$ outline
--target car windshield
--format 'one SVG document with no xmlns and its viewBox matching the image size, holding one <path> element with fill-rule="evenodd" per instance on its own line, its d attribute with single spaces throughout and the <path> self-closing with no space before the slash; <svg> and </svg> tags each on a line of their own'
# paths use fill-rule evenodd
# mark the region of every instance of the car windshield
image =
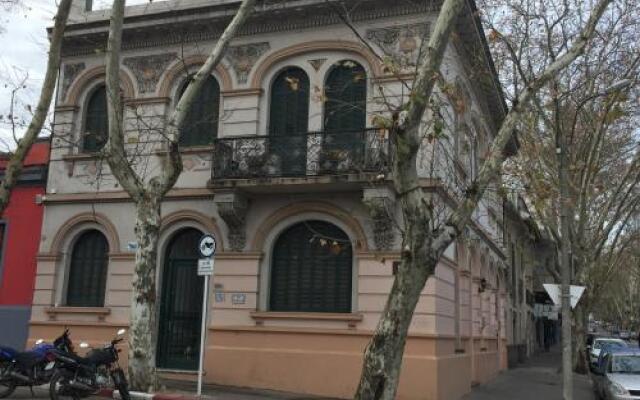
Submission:
<svg viewBox="0 0 640 400">
<path fill-rule="evenodd" d="M 619 373 L 640 374 L 640 355 L 622 355 L 618 356 L 614 356 L 612 360 L 611 369 L 611 373 Z"/>
<path fill-rule="evenodd" d="M 603 347 L 604 346 L 611 348 L 618 348 L 627 347 L 625 343 L 619 340 L 596 340 L 594 344 L 594 349 L 599 349 Z"/>
</svg>

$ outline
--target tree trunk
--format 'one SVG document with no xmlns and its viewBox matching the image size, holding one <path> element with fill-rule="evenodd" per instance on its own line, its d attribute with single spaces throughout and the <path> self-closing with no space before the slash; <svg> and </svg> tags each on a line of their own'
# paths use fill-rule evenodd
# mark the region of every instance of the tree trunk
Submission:
<svg viewBox="0 0 640 400">
<path fill-rule="evenodd" d="M 401 263 L 384 310 L 375 332 L 365 352 L 363 370 L 358 388 L 355 396 L 356 400 L 393 400 L 396 394 L 406 340 L 411 320 L 422 290 L 431 271 L 436 267 L 426 269 L 423 261 L 418 258 L 412 258 L 409 254 L 405 253 L 402 258 Z"/>
<path fill-rule="evenodd" d="M 579 302 L 573 313 L 573 324 L 574 328 L 573 332 L 573 361 L 574 371 L 581 374 L 587 374 L 589 370 L 589 361 L 588 361 L 585 347 L 586 335 L 588 324 L 588 313 L 589 307 L 587 303 Z"/>
<path fill-rule="evenodd" d="M 132 285 L 133 293 L 130 323 L 129 346 L 129 361 L 128 365 L 130 384 L 133 389 L 150 392 L 156 388 L 155 360 L 157 337 L 156 282 L 156 267 L 159 232 L 161 217 L 161 204 L 159 200 L 154 198 L 146 198 L 145 201 L 136 203 L 136 222 L 135 233 L 137 245 L 134 276 Z"/>
</svg>

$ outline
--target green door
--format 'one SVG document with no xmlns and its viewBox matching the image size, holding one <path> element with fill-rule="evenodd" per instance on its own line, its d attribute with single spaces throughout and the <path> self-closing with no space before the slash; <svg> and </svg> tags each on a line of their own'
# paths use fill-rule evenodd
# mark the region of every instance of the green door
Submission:
<svg viewBox="0 0 640 400">
<path fill-rule="evenodd" d="M 165 369 L 188 370 L 197 370 L 199 357 L 200 336 L 204 278 L 197 276 L 197 266 L 198 260 L 197 245 L 202 233 L 198 230 L 189 228 L 180 231 L 174 236 L 166 250 L 162 281 L 157 357 L 157 367 Z"/>
<path fill-rule="evenodd" d="M 309 78 L 301 68 L 291 67 L 281 72 L 275 79 L 271 89 L 271 95 L 269 129 L 269 154 L 277 157 L 281 164 L 281 174 L 285 176 L 298 175 L 305 175 L 307 168 L 307 140 L 309 116 Z"/>
</svg>

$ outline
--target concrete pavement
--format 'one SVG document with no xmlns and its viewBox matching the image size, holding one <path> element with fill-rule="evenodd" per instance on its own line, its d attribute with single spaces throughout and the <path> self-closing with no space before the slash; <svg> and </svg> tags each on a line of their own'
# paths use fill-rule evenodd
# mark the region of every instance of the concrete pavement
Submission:
<svg viewBox="0 0 640 400">
<path fill-rule="evenodd" d="M 558 368 L 561 364 L 561 355 L 558 348 L 548 353 L 537 355 L 520 367 L 503 372 L 491 382 L 475 387 L 469 395 L 465 396 L 462 400 L 562 400 L 561 374 Z M 318 397 L 299 395 L 281 392 L 235 388 L 205 385 L 203 400 L 296 400 L 319 399 Z M 195 398 L 195 384 L 186 382 L 174 382 L 164 382 L 170 388 L 166 391 L 172 394 L 160 394 L 155 396 L 153 400 L 191 400 Z M 574 375 L 574 400 L 595 400 L 589 376 Z M 30 391 L 21 387 L 10 399 L 28 399 L 32 398 Z M 48 399 L 48 393 L 45 387 L 33 388 L 37 399 Z"/>
<path fill-rule="evenodd" d="M 561 355 L 559 347 L 548 353 L 544 353 L 534 356 L 526 363 L 514 369 L 503 372 L 491 382 L 475 387 L 469 395 L 465 396 L 462 400 L 562 400 L 562 376 L 559 367 L 561 363 Z M 590 378 L 585 375 L 574 374 L 574 400 L 595 400 Z"/>
</svg>

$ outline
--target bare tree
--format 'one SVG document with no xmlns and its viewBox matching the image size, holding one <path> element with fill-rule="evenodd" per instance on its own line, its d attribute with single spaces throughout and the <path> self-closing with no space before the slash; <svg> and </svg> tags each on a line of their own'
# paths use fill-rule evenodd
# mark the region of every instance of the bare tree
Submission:
<svg viewBox="0 0 640 400">
<path fill-rule="evenodd" d="M 0 215 L 3 213 L 9 202 L 12 189 L 16 184 L 22 170 L 24 161 L 29 151 L 41 132 L 47 118 L 58 76 L 58 69 L 60 62 L 63 37 L 71 6 L 71 0 L 60 0 L 55 18 L 55 23 L 50 38 L 49 52 L 44 80 L 38 103 L 34 111 L 30 122 L 23 137 L 17 140 L 17 147 L 10 154 L 8 163 L 4 171 L 4 178 L 0 184 Z M 13 111 L 10 116 L 13 124 Z M 13 108 L 14 102 L 12 97 L 11 105 Z"/>
<path fill-rule="evenodd" d="M 638 140 L 634 133 L 638 123 L 639 109 L 636 101 L 640 68 L 638 5 L 631 1 L 616 1 L 600 22 L 598 32 L 583 55 L 571 66 L 554 77 L 550 88 L 540 94 L 522 126 L 520 140 L 522 147 L 519 156 L 507 165 L 506 172 L 511 189 L 525 192 L 534 215 L 545 231 L 558 245 L 558 251 L 566 250 L 575 261 L 572 282 L 588 286 L 574 314 L 574 364 L 579 371 L 586 371 L 588 365 L 583 347 L 588 313 L 599 300 L 607 280 L 605 272 L 611 273 L 620 264 L 617 255 L 626 250 L 621 236 L 630 218 L 639 206 L 638 180 L 640 176 L 640 159 L 637 154 Z M 579 5 L 572 4 L 564 8 L 552 7 L 553 1 L 543 2 L 546 6 L 535 15 L 527 0 L 511 2 L 506 9 L 501 3 L 488 13 L 492 42 L 505 85 L 514 99 L 538 66 L 531 58 L 540 61 L 555 57 L 554 53 L 547 51 L 548 43 L 561 43 L 579 21 Z M 528 22 L 515 28 L 508 23 L 514 17 Z M 563 142 L 562 163 L 557 158 L 560 138 Z M 554 268 L 550 272 L 560 282 L 560 271 Z M 561 21 L 565 15 L 578 15 L 571 21 Z M 564 215 L 568 230 L 563 233 L 561 219 Z M 559 178 L 560 169 L 566 177 L 564 183 Z"/>
<path fill-rule="evenodd" d="M 530 77 L 506 116 L 496 136 L 476 178 L 466 190 L 459 202 L 449 213 L 441 224 L 435 214 L 434 198 L 426 196 L 420 187 L 417 170 L 418 158 L 425 138 L 423 122 L 432 100 L 434 88 L 440 77 L 440 67 L 450 35 L 459 15 L 467 3 L 463 0 L 444 0 L 427 45 L 420 58 L 408 102 L 394 112 L 391 132 L 395 153 L 392 169 L 393 182 L 402 213 L 403 222 L 401 262 L 381 318 L 365 353 L 362 374 L 355 399 L 393 399 L 396 393 L 407 334 L 414 310 L 428 278 L 434 274 L 438 261 L 446 249 L 462 234 L 480 200 L 488 188 L 499 180 L 505 155 L 505 148 L 535 102 L 537 94 L 553 81 L 554 77 L 582 54 L 595 33 L 599 20 L 612 0 L 601 0 L 594 5 L 589 16 L 575 36 L 566 38 L 557 56 L 545 63 Z"/>
<path fill-rule="evenodd" d="M 164 127 L 162 134 L 169 149 L 163 160 L 160 174 L 149 178 L 142 175 L 129 163 L 124 141 L 123 105 L 119 84 L 120 56 L 125 6 L 125 0 L 114 0 L 113 4 L 107 48 L 106 77 L 109 130 L 109 138 L 106 148 L 106 156 L 111 172 L 135 203 L 136 217 L 135 235 L 137 242 L 130 321 L 129 348 L 129 378 L 133 388 L 144 390 L 153 389 L 156 384 L 155 363 L 156 341 L 156 268 L 162 199 L 175 184 L 182 171 L 182 162 L 179 150 L 179 137 L 185 126 L 189 110 L 205 81 L 223 57 L 227 47 L 254 8 L 255 0 L 243 0 L 233 19 L 228 25 L 204 64 L 192 78 Z"/>
</svg>

